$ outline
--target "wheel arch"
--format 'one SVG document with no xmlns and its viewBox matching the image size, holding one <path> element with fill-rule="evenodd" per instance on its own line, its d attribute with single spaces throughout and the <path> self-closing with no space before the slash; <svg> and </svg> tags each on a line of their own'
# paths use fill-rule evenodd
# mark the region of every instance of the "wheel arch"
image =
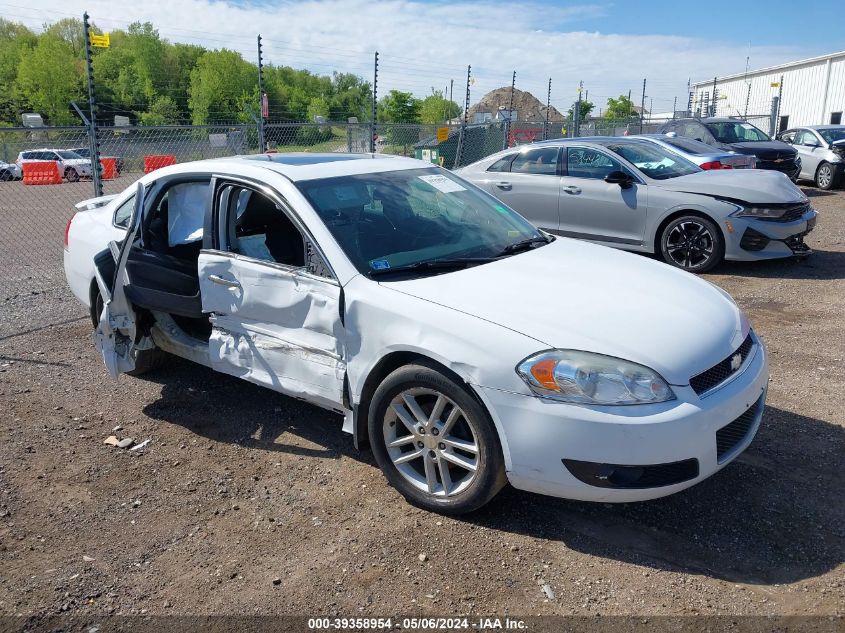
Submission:
<svg viewBox="0 0 845 633">
<path fill-rule="evenodd" d="M 369 371 L 363 382 L 360 397 L 353 404 L 354 413 L 353 418 L 353 438 L 356 448 L 361 449 L 366 448 L 369 444 L 367 428 L 369 415 L 369 410 L 373 395 L 380 384 L 389 374 L 403 366 L 421 362 L 433 367 L 457 383 L 465 386 L 467 390 L 483 409 L 494 423 L 500 442 L 504 446 L 502 434 L 495 417 L 491 415 L 488 406 L 479 396 L 468 380 L 442 362 L 432 356 L 419 351 L 405 350 L 396 350 L 388 353 L 381 357 Z"/>
<path fill-rule="evenodd" d="M 89 311 L 94 329 L 98 327 L 100 315 L 97 312 L 97 297 L 101 294 L 95 277 L 91 282 L 89 289 Z"/>
<path fill-rule="evenodd" d="M 654 255 L 661 255 L 660 240 L 663 232 L 668 224 L 674 220 L 685 215 L 690 215 L 697 216 L 710 221 L 716 226 L 722 240 L 725 245 L 727 245 L 727 237 L 722 226 L 720 221 L 706 212 L 699 209 L 691 208 L 682 208 L 670 212 L 660 221 L 655 232 L 652 236 L 651 243 Z"/>
</svg>

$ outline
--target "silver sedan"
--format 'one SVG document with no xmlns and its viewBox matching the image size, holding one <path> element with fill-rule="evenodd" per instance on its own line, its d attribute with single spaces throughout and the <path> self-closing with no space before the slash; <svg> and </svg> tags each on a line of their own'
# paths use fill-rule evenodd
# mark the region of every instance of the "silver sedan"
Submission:
<svg viewBox="0 0 845 633">
<path fill-rule="evenodd" d="M 839 183 L 845 170 L 845 125 L 823 125 L 789 129 L 781 133 L 777 138 L 793 145 L 801 158 L 801 170 L 799 178 L 814 181 L 817 187 L 824 190 L 835 188 Z"/>
<path fill-rule="evenodd" d="M 804 194 L 782 172 L 755 169 L 705 171 L 676 153 L 648 141 L 632 137 L 591 137 L 551 141 L 507 149 L 457 171 L 461 176 L 482 187 L 545 231 L 562 236 L 579 238 L 622 249 L 662 255 L 666 262 L 691 272 L 703 272 L 726 260 L 753 260 L 808 255 L 811 251 L 804 243 L 804 236 L 814 228 L 817 214 Z"/>
<path fill-rule="evenodd" d="M 705 170 L 722 169 L 748 169 L 756 167 L 756 156 L 738 153 L 716 148 L 699 141 L 679 136 L 673 132 L 665 134 L 648 134 L 638 135 L 633 138 L 643 138 L 681 155 Z"/>
</svg>

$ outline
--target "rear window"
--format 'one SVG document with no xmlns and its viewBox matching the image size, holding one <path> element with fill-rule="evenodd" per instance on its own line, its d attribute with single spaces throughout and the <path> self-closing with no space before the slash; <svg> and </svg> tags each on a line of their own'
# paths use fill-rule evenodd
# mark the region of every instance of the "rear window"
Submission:
<svg viewBox="0 0 845 633">
<path fill-rule="evenodd" d="M 714 152 L 714 148 L 704 143 L 691 139 L 680 137 L 667 137 L 659 139 L 663 141 L 663 142 L 688 153 L 696 155 L 712 154 Z"/>
</svg>

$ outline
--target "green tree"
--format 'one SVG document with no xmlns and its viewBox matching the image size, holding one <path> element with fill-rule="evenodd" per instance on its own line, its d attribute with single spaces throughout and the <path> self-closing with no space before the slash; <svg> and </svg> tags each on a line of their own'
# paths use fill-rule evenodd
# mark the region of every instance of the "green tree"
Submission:
<svg viewBox="0 0 845 633">
<path fill-rule="evenodd" d="M 584 100 L 580 101 L 580 120 L 582 121 L 586 120 L 594 108 L 594 103 Z M 571 121 L 573 118 L 575 107 L 575 103 L 568 109 L 568 116 Z"/>
<path fill-rule="evenodd" d="M 220 122 L 248 121 L 249 117 L 244 111 L 242 106 L 249 101 L 257 105 L 257 76 L 254 65 L 248 63 L 236 52 L 227 49 L 205 52 L 199 59 L 191 74 L 188 103 L 191 110 L 193 123 L 197 125 Z"/>
<path fill-rule="evenodd" d="M 378 102 L 378 112 L 379 122 L 394 123 L 413 123 L 418 122 L 420 111 L 420 102 L 410 93 L 396 90 L 392 90 Z"/>
<path fill-rule="evenodd" d="M 371 119 L 372 88 L 369 83 L 350 73 L 339 73 L 335 72 L 332 77 L 331 84 L 332 93 L 329 101 L 330 107 L 330 119 L 338 121 L 345 121 L 350 117 L 356 117 L 362 121 Z"/>
<path fill-rule="evenodd" d="M 318 96 L 311 99 L 307 109 L 307 122 L 315 122 L 317 117 L 322 117 L 328 120 L 330 113 L 330 108 L 328 100 L 321 96 Z"/>
<path fill-rule="evenodd" d="M 180 109 L 172 98 L 168 96 L 159 96 L 153 102 L 150 107 L 149 111 L 139 113 L 139 120 L 142 125 L 162 125 L 175 124 L 179 123 L 182 117 L 182 113 Z"/>
<path fill-rule="evenodd" d="M 82 99 L 82 73 L 73 56 L 71 47 L 68 43 L 50 34 L 41 34 L 33 51 L 21 57 L 16 80 L 16 88 L 33 109 L 46 116 L 51 124 L 67 124 L 79 122 L 76 115 L 71 112 L 70 101 Z"/>
<path fill-rule="evenodd" d="M 433 91 L 433 93 L 422 100 L 419 106 L 419 122 L 429 124 L 435 124 L 447 121 L 460 115 L 462 111 L 461 107 L 453 101 L 449 100 L 445 98 L 442 91 Z"/>
<path fill-rule="evenodd" d="M 52 24 L 44 24 L 44 33 L 55 37 L 67 43 L 74 57 L 81 60 L 85 58 L 85 45 L 84 24 L 80 19 L 74 18 L 64 18 Z M 94 29 L 98 34 L 100 30 Z"/>
<path fill-rule="evenodd" d="M 608 119 L 623 119 L 636 118 L 637 114 L 634 109 L 634 105 L 630 98 L 625 95 L 621 95 L 617 98 L 608 98 L 606 109 L 603 116 Z"/>
<path fill-rule="evenodd" d="M 19 114 L 30 108 L 26 99 L 16 89 L 16 80 L 21 57 L 28 54 L 37 44 L 37 38 L 35 34 L 23 25 L 0 18 L 0 121 L 20 124 Z"/>
</svg>

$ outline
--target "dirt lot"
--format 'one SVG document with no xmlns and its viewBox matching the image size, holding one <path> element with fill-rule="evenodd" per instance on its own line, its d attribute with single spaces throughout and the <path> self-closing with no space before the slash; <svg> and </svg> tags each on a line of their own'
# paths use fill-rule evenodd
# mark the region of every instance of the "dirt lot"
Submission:
<svg viewBox="0 0 845 633">
<path fill-rule="evenodd" d="M 808 240 L 816 252 L 808 261 L 725 265 L 707 278 L 732 292 L 770 348 L 772 377 L 768 406 L 759 436 L 744 455 L 710 480 L 673 497 L 643 504 L 611 505 L 569 502 L 506 489 L 489 507 L 465 519 L 445 518 L 409 507 L 385 482 L 369 453 L 358 454 L 332 414 L 181 361 L 144 379 L 109 380 L 92 346 L 89 323 L 65 293 L 55 292 L 6 300 L 0 353 L 0 614 L 323 614 L 391 616 L 402 614 L 845 614 L 845 505 L 842 500 L 845 421 L 841 400 L 845 386 L 845 194 L 808 191 L 820 212 L 818 227 Z M 102 444 L 118 425 L 117 436 L 151 441 L 142 451 L 130 452 Z M 38 329 L 28 326 L 46 314 L 55 325 Z"/>
</svg>

